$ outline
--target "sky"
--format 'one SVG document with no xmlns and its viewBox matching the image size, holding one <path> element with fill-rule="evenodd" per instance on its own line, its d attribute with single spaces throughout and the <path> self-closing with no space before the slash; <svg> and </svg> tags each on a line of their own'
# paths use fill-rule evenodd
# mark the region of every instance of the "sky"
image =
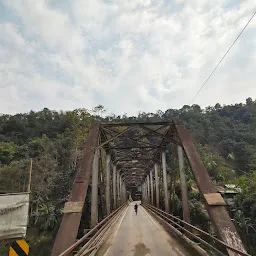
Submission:
<svg viewBox="0 0 256 256">
<path fill-rule="evenodd" d="M 140 111 L 151 112 L 173 108 L 179 108 L 189 103 L 223 55 L 245 25 L 256 9 L 256 3 L 251 0 L 129 0 L 0 0 L 0 113 L 18 113 L 47 108 L 55 110 L 71 110 L 77 108 L 91 109 L 100 104 L 104 106 L 108 113 L 135 115 Z M 256 98 L 256 16 L 244 32 L 202 91 L 193 102 L 203 107 L 217 104 L 231 104 L 244 101 L 249 97 Z"/>
</svg>

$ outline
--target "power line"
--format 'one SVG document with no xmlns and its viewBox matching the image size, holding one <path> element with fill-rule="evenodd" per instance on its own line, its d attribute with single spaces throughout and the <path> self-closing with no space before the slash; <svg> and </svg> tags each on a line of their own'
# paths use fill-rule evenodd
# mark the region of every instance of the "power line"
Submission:
<svg viewBox="0 0 256 256">
<path fill-rule="evenodd" d="M 244 31 L 251 21 L 255 15 L 256 14 L 256 10 L 249 20 L 243 28 L 242 30 L 234 41 L 228 49 L 224 55 L 213 70 L 210 74 L 206 80 L 200 88 L 189 104 L 190 106 L 194 100 L 201 91 L 205 85 L 211 77 L 218 67 L 224 59 L 233 46 Z"/>
</svg>

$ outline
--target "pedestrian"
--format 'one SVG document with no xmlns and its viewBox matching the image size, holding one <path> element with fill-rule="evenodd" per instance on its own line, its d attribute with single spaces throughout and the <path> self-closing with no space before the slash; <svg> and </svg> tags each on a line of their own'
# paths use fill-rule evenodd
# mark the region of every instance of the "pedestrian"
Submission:
<svg viewBox="0 0 256 256">
<path fill-rule="evenodd" d="M 134 206 L 134 209 L 137 216 L 138 207 L 137 202 Z"/>
</svg>

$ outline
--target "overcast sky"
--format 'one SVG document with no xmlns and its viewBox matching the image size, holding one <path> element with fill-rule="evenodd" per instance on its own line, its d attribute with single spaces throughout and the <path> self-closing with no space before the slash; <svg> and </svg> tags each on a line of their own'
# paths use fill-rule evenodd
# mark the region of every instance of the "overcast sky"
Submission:
<svg viewBox="0 0 256 256">
<path fill-rule="evenodd" d="M 0 113 L 15 113 L 46 108 L 58 110 L 70 110 L 76 108 L 91 108 L 102 103 L 110 113 L 134 115 L 140 111 L 153 112 L 159 109 L 178 108 L 189 103 L 207 77 L 256 9 L 255 1 L 247 0 L 141 0 L 0 0 Z M 194 102 L 203 106 L 213 105 L 217 103 L 226 104 L 245 101 L 248 97 L 256 98 L 256 16 L 229 54 Z"/>
</svg>

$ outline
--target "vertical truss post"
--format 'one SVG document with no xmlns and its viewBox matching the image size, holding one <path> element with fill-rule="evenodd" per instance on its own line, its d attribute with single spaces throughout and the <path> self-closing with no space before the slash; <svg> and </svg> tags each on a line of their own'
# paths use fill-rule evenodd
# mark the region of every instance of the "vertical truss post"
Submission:
<svg viewBox="0 0 256 256">
<path fill-rule="evenodd" d="M 150 179 L 148 174 L 147 176 L 147 184 L 148 198 L 148 203 L 150 203 L 150 194 L 151 196 L 150 187 Z"/>
<path fill-rule="evenodd" d="M 147 192 L 146 187 L 146 183 L 144 180 L 144 200 L 146 204 L 147 202 Z"/>
<path fill-rule="evenodd" d="M 150 179 L 151 193 L 151 204 L 154 205 L 154 195 L 153 180 L 153 173 L 151 172 L 153 172 L 151 169 L 150 174 Z"/>
<path fill-rule="evenodd" d="M 200 191 L 203 196 L 206 206 L 206 208 L 214 226 L 218 237 L 229 245 L 241 251 L 246 252 L 242 242 L 228 213 L 226 209 L 225 201 L 212 183 L 207 171 L 204 166 L 201 160 L 198 152 L 193 142 L 191 137 L 186 129 L 182 123 L 175 123 L 175 128 L 181 143 L 186 154 L 195 178 L 197 184 Z M 237 255 L 237 253 L 227 249 L 228 255 L 233 256 Z"/>
<path fill-rule="evenodd" d="M 126 187 L 124 182 L 122 179 L 122 203 L 123 205 L 126 201 Z"/>
<path fill-rule="evenodd" d="M 145 186 L 145 202 L 148 203 L 148 195 L 147 186 L 147 182 L 146 178 L 144 182 Z"/>
<path fill-rule="evenodd" d="M 105 217 L 106 217 L 106 206 L 105 199 L 106 201 L 105 194 L 105 178 L 103 174 L 104 173 L 103 158 L 103 150 L 101 147 L 99 150 L 99 155 L 100 162 L 99 160 L 100 165 L 100 169 L 99 167 L 100 173 L 100 192 L 101 198 L 100 196 L 102 209 L 101 220 Z"/>
<path fill-rule="evenodd" d="M 141 188 L 141 199 L 144 204 L 145 201 L 145 194 L 144 183 L 142 183 Z"/>
<path fill-rule="evenodd" d="M 127 202 L 127 193 L 126 184 L 124 182 L 124 203 Z"/>
<path fill-rule="evenodd" d="M 120 173 L 119 186 L 120 200 L 120 206 L 122 203 L 122 198 L 123 194 L 122 189 L 122 178 Z"/>
<path fill-rule="evenodd" d="M 125 187 L 124 180 L 122 180 L 122 184 L 123 198 L 123 204 L 125 201 Z"/>
<path fill-rule="evenodd" d="M 168 189 L 167 182 L 167 178 L 166 161 L 166 154 L 163 150 L 162 155 L 162 165 L 163 177 L 164 193 L 165 209 L 165 210 L 168 214 L 170 211 L 169 202 Z"/>
<path fill-rule="evenodd" d="M 97 225 L 98 221 L 98 181 L 99 163 L 99 151 L 97 148 L 94 155 L 93 163 L 92 178 L 92 187 L 91 206 L 91 228 L 92 228 Z"/>
<path fill-rule="evenodd" d="M 188 200 L 188 194 L 187 190 L 186 179 L 184 171 L 184 160 L 183 151 L 182 147 L 178 146 L 177 147 L 178 154 L 179 166 L 180 182 L 182 198 L 183 217 L 183 220 L 189 223 L 190 223 L 190 212 Z"/>
<path fill-rule="evenodd" d="M 145 184 L 146 188 L 145 189 L 146 191 L 146 200 L 148 204 L 149 202 L 149 192 L 147 178 L 145 181 L 146 186 Z"/>
<path fill-rule="evenodd" d="M 159 208 L 159 178 L 158 174 L 159 166 L 156 162 L 154 165 L 155 173 L 155 182 L 156 198 L 156 207 Z"/>
<path fill-rule="evenodd" d="M 117 171 L 117 179 L 116 183 L 117 185 L 117 205 L 120 206 L 120 173 L 121 172 Z"/>
<path fill-rule="evenodd" d="M 51 256 L 56 256 L 62 253 L 66 249 L 74 243 L 76 239 L 81 218 L 82 214 L 82 211 L 87 193 L 88 186 L 91 174 L 92 166 L 95 150 L 98 144 L 99 130 L 100 125 L 98 122 L 94 122 L 91 127 L 85 143 L 84 149 L 82 153 L 82 157 L 79 163 L 74 182 L 72 188 L 70 198 L 66 203 L 64 209 L 64 213 L 55 241 L 51 254 Z"/>
<path fill-rule="evenodd" d="M 116 169 L 116 165 L 113 165 L 113 200 L 114 198 L 113 205 L 113 209 L 116 209 L 117 206 L 116 189 L 117 182 L 116 181 L 117 174 Z"/>
<path fill-rule="evenodd" d="M 120 185 L 121 195 L 121 204 L 125 203 L 124 202 L 124 195 L 123 182 L 121 177 L 120 181 Z"/>
<path fill-rule="evenodd" d="M 146 179 L 144 183 L 145 185 L 145 200 L 147 204 L 148 202 L 148 191 L 147 186 L 147 182 Z"/>
<path fill-rule="evenodd" d="M 106 162 L 106 204 L 107 216 L 111 213 L 110 198 L 110 165 L 111 157 L 109 153 L 107 153 Z"/>
<path fill-rule="evenodd" d="M 143 182 L 141 186 L 142 198 L 141 199 L 142 203 L 143 203 L 145 199 L 143 198 L 145 198 L 144 193 L 144 185 Z"/>
<path fill-rule="evenodd" d="M 121 174 L 120 176 L 119 184 L 120 188 L 120 206 L 122 203 L 122 198 L 123 194 L 122 189 L 122 183 Z"/>
</svg>

